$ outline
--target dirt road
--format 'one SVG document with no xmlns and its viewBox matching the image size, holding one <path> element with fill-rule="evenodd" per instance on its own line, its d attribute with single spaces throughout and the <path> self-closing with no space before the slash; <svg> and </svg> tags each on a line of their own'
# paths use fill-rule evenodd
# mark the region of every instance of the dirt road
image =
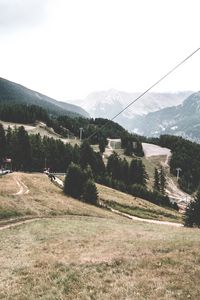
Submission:
<svg viewBox="0 0 200 300">
<path fill-rule="evenodd" d="M 134 216 L 124 213 L 121 212 L 110 207 L 107 207 L 109 210 L 115 213 L 123 216 L 128 218 L 132 220 L 144 222 L 149 223 L 161 225 L 166 225 L 178 227 L 183 227 L 183 224 L 179 223 L 168 222 L 166 221 L 161 221 L 149 219 L 145 219 Z"/>
<path fill-rule="evenodd" d="M 165 154 L 166 158 L 165 161 L 161 161 L 160 164 L 165 168 L 166 178 L 167 183 L 166 192 L 170 199 L 177 202 L 180 206 L 182 211 L 184 209 L 188 203 L 189 202 L 191 201 L 191 196 L 188 194 L 184 192 L 179 188 L 175 178 L 173 180 L 171 176 L 170 177 L 169 168 L 169 162 L 171 155 L 171 150 L 167 148 L 165 148 L 155 145 L 146 143 L 142 143 L 144 152 L 147 159 L 151 159 L 152 156 L 164 156 Z"/>
</svg>

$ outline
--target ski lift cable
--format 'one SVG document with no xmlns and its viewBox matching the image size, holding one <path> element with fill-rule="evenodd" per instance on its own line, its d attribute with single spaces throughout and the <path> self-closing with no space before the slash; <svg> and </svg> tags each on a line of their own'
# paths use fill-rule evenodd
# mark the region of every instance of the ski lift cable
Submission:
<svg viewBox="0 0 200 300">
<path fill-rule="evenodd" d="M 132 101 L 124 108 L 118 113 L 110 119 L 101 127 L 88 137 L 87 140 L 88 140 L 99 132 L 104 128 L 112 121 L 118 117 L 118 116 L 135 103 L 147 93 L 156 86 L 167 77 L 171 74 L 188 60 L 197 53 L 200 49 L 200 47 L 199 47 L 189 55 L 183 60 L 176 65 L 171 69 L 163 76 L 157 81 L 142 93 L 136 98 Z"/>
</svg>

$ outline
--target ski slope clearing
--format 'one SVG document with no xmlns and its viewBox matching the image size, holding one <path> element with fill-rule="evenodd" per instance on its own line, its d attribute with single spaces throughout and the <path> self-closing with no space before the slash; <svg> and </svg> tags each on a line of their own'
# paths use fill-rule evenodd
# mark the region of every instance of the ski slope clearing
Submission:
<svg viewBox="0 0 200 300">
<path fill-rule="evenodd" d="M 158 156 L 166 155 L 168 158 L 171 154 L 171 150 L 167 148 L 161 147 L 157 145 L 146 143 L 142 143 L 143 150 L 145 155 L 145 157 Z"/>
</svg>

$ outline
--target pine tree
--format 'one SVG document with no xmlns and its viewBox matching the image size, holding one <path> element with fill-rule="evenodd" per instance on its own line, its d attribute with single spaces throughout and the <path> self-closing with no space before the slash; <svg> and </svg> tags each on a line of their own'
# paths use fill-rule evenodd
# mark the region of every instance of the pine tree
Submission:
<svg viewBox="0 0 200 300">
<path fill-rule="evenodd" d="M 113 154 L 109 156 L 107 164 L 107 170 L 109 175 L 114 179 L 120 179 L 122 174 L 121 175 L 121 170 L 120 165 L 121 159 L 120 159 L 118 154 L 115 151 Z"/>
<path fill-rule="evenodd" d="M 128 140 L 127 145 L 124 151 L 124 154 L 128 156 L 132 156 L 133 154 L 133 146 L 131 141 L 129 141 Z"/>
<path fill-rule="evenodd" d="M 97 205 L 98 195 L 97 189 L 95 184 L 94 181 L 90 180 L 88 180 L 85 185 L 85 186 L 83 194 L 83 199 L 87 202 L 94 205 Z"/>
<path fill-rule="evenodd" d="M 186 209 L 185 216 L 185 226 L 192 227 L 200 227 L 200 190 L 198 190 L 197 194 L 193 201 L 191 201 L 188 205 Z"/>
<path fill-rule="evenodd" d="M 85 182 L 86 182 L 84 173 L 82 170 L 79 165 L 72 163 L 69 166 L 65 179 L 64 186 L 64 193 L 78 199 L 80 199 L 83 193 L 84 187 Z"/>
<path fill-rule="evenodd" d="M 0 124 L 0 168 L 1 166 L 1 162 L 2 164 L 4 157 L 5 159 L 6 153 L 6 138 L 4 129 L 2 124 Z"/>
<path fill-rule="evenodd" d="M 163 167 L 161 167 L 160 170 L 160 175 L 159 173 L 160 181 L 160 192 L 164 195 L 165 195 L 166 181 L 165 173 L 164 172 Z"/>
<path fill-rule="evenodd" d="M 159 173 L 157 168 L 155 168 L 154 175 L 154 184 L 153 189 L 157 191 L 160 191 L 160 180 Z"/>
<path fill-rule="evenodd" d="M 129 169 L 129 183 L 132 184 L 139 184 L 145 186 L 146 186 L 147 176 L 147 174 L 145 170 L 145 167 L 140 159 L 133 159 L 131 162 Z"/>
<path fill-rule="evenodd" d="M 101 154 L 103 154 L 105 151 L 106 143 L 105 139 L 101 138 L 99 140 L 99 149 Z"/>
<path fill-rule="evenodd" d="M 8 158 L 11 158 L 12 156 L 11 142 L 12 138 L 12 130 L 10 126 L 8 126 L 6 137 L 6 154 Z"/>
<path fill-rule="evenodd" d="M 15 128 L 13 132 L 11 141 L 12 155 L 13 160 L 14 168 L 18 170 L 26 170 L 26 171 L 31 169 L 31 149 L 29 139 L 29 137 L 23 126 L 21 126 L 17 129 Z"/>
</svg>

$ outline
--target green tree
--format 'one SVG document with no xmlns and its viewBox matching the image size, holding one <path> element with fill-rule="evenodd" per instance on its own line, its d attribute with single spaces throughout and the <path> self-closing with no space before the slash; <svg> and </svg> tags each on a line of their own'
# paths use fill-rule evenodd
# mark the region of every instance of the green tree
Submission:
<svg viewBox="0 0 200 300">
<path fill-rule="evenodd" d="M 157 168 L 155 168 L 154 173 L 154 184 L 153 189 L 157 191 L 160 191 L 160 180 L 159 173 Z"/>
<path fill-rule="evenodd" d="M 64 193 L 78 199 L 80 199 L 83 193 L 84 187 L 85 182 L 86 182 L 84 173 L 82 170 L 79 165 L 72 163 L 69 166 L 65 179 L 64 186 Z"/>
<path fill-rule="evenodd" d="M 0 124 L 0 164 L 1 164 L 6 155 L 6 138 L 4 129 L 2 124 Z"/>
<path fill-rule="evenodd" d="M 88 180 L 85 185 L 83 195 L 83 199 L 88 203 L 95 205 L 97 205 L 98 199 L 98 192 L 95 184 L 94 181 L 90 180 Z"/>
<path fill-rule="evenodd" d="M 139 184 L 145 186 L 146 186 L 147 176 L 147 174 L 145 170 L 145 167 L 142 162 L 141 159 L 133 159 L 131 162 L 129 169 L 129 183 L 132 184 Z"/>
<path fill-rule="evenodd" d="M 161 194 L 165 195 L 166 181 L 166 177 L 162 166 L 161 165 L 159 177 L 160 177 L 160 190 Z"/>
<path fill-rule="evenodd" d="M 12 154 L 14 162 L 14 165 L 15 169 L 20 170 L 24 170 L 26 171 L 31 169 L 31 149 L 29 139 L 29 137 L 23 126 L 21 126 L 17 129 L 15 128 L 14 132 L 13 132 L 11 144 L 12 150 Z"/>
<path fill-rule="evenodd" d="M 193 201 L 191 201 L 188 205 L 186 209 L 185 216 L 185 226 L 192 227 L 200 227 L 200 189 L 199 189 L 196 196 Z"/>
<path fill-rule="evenodd" d="M 100 138 L 99 141 L 99 149 L 101 154 L 103 154 L 105 152 L 106 142 L 104 138 Z"/>
<path fill-rule="evenodd" d="M 120 179 L 121 175 L 121 171 L 120 166 L 121 159 L 120 159 L 118 154 L 115 151 L 113 154 L 109 156 L 107 164 L 107 170 L 109 175 L 114 179 Z"/>
</svg>

